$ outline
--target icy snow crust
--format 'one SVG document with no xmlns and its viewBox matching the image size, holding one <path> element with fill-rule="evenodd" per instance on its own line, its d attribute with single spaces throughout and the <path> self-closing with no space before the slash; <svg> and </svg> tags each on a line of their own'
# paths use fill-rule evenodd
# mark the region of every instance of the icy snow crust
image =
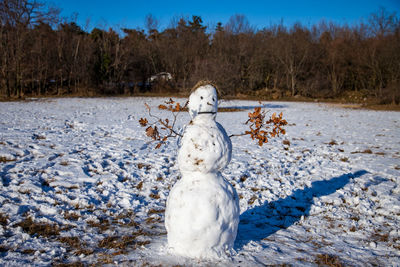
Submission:
<svg viewBox="0 0 400 267">
<path fill-rule="evenodd" d="M 240 222 L 232 256 L 218 260 L 194 260 L 170 254 L 167 248 L 167 237 L 164 225 L 166 201 L 173 184 L 182 182 L 177 163 L 177 143 L 173 141 L 161 149 L 155 150 L 137 121 L 147 114 L 143 103 L 147 102 L 155 114 L 165 117 L 168 113 L 155 108 L 166 99 L 154 98 L 116 98 L 70 99 L 66 98 L 20 102 L 0 103 L 0 266 L 47 266 L 58 263 L 115 264 L 128 266 L 143 265 L 258 266 L 280 264 L 315 266 L 327 259 L 348 265 L 365 266 L 397 266 L 400 260 L 400 113 L 345 109 L 327 104 L 309 103 L 269 103 L 264 107 L 271 112 L 282 112 L 289 123 L 286 137 L 290 142 L 290 146 L 282 143 L 282 139 L 274 139 L 262 147 L 258 147 L 246 136 L 232 138 L 232 161 L 222 172 L 223 177 L 236 189 L 240 202 Z M 260 104 L 249 101 L 225 101 L 218 106 L 248 108 L 240 112 L 218 113 L 217 119 L 229 135 L 244 132 L 248 112 Z M 191 119 L 188 114 L 181 114 L 178 123 L 179 128 L 185 126 Z"/>
</svg>

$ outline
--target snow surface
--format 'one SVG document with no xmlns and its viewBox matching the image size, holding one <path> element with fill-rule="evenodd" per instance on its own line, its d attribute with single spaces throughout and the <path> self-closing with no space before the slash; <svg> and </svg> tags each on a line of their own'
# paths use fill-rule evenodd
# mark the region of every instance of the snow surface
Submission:
<svg viewBox="0 0 400 267">
<path fill-rule="evenodd" d="M 311 266 L 328 261 L 359 266 L 371 265 L 398 266 L 400 258 L 400 112 L 391 112 L 345 109 L 328 104 L 308 103 L 267 103 L 264 107 L 271 112 L 282 112 L 289 123 L 286 136 L 274 139 L 260 148 L 248 136 L 232 137 L 232 161 L 221 174 L 233 185 L 239 195 L 241 215 L 233 256 L 213 262 L 194 260 L 171 255 L 166 247 L 167 239 L 164 224 L 164 213 L 166 201 L 171 188 L 179 179 L 180 173 L 176 162 L 177 144 L 174 140 L 156 151 L 137 121 L 146 116 L 145 101 L 153 108 L 152 113 L 165 117 L 168 113 L 155 108 L 166 99 L 156 98 L 67 98 L 0 103 L 0 266 L 46 266 L 52 264 L 82 262 L 86 264 L 154 265 L 253 266 L 288 264 Z M 250 101 L 224 101 L 220 106 L 245 108 L 244 112 L 218 113 L 217 119 L 230 135 L 240 133 L 246 129 L 247 112 L 260 104 Z M 178 126 L 182 127 L 191 120 L 187 113 L 178 117 Z M 40 225 L 51 228 L 42 229 Z"/>
</svg>

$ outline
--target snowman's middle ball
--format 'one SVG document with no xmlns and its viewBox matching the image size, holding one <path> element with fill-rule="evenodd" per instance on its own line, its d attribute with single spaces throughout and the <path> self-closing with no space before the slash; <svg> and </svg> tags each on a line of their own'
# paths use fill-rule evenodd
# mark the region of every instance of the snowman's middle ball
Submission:
<svg viewBox="0 0 400 267">
<path fill-rule="evenodd" d="M 186 128 L 181 142 L 181 146 L 178 153 L 178 163 L 181 172 L 200 172 L 205 173 L 221 171 L 223 169 L 228 165 L 231 159 L 232 149 L 232 145 L 230 139 L 221 125 L 214 120 L 209 118 L 210 115 L 206 114 L 202 114 L 195 117 L 192 121 Z"/>
</svg>

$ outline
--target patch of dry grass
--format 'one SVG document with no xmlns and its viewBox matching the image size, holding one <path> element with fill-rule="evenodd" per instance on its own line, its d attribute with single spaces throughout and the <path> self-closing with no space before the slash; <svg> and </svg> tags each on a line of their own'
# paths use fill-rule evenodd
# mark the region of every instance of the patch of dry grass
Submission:
<svg viewBox="0 0 400 267">
<path fill-rule="evenodd" d="M 160 197 L 158 193 L 150 193 L 149 197 L 155 199 L 159 199 Z"/>
<path fill-rule="evenodd" d="M 10 249 L 9 247 L 2 245 L 0 245 L 0 253 L 8 252 Z"/>
<path fill-rule="evenodd" d="M 99 222 L 97 222 L 92 220 L 88 220 L 86 223 L 91 227 L 95 227 L 99 229 L 100 232 L 103 232 L 109 229 L 111 225 L 110 226 L 110 221 L 106 219 L 101 219 L 100 217 Z"/>
<path fill-rule="evenodd" d="M 78 214 L 74 212 L 70 212 L 66 211 L 64 215 L 64 217 L 65 219 L 75 221 L 80 220 L 78 219 L 82 217 Z"/>
<path fill-rule="evenodd" d="M 145 220 L 146 224 L 152 224 L 160 221 L 162 219 L 153 217 L 149 217 Z"/>
<path fill-rule="evenodd" d="M 379 242 L 388 242 L 389 240 L 389 233 L 384 233 L 384 234 L 377 232 L 375 233 L 371 236 L 372 241 L 373 240 Z"/>
<path fill-rule="evenodd" d="M 137 240 L 137 237 L 141 236 L 146 235 L 142 230 L 132 233 L 134 234 L 123 236 L 110 236 L 106 237 L 100 241 L 99 241 L 98 245 L 100 248 L 113 249 L 119 250 L 122 254 L 126 253 L 126 251 L 128 247 L 134 249 L 136 249 L 141 246 L 144 246 L 150 243 L 150 241 L 141 241 Z"/>
<path fill-rule="evenodd" d="M 36 235 L 46 237 L 58 236 L 60 234 L 60 230 L 57 224 L 51 224 L 40 222 L 36 222 L 30 217 L 28 217 L 19 223 L 15 225 L 20 226 L 23 230 L 32 236 Z"/>
<path fill-rule="evenodd" d="M 0 163 L 6 163 L 16 161 L 16 159 L 12 159 L 2 156 L 0 156 Z"/>
<path fill-rule="evenodd" d="M 59 263 L 53 262 L 51 265 L 51 266 L 56 267 L 83 267 L 86 265 L 81 262 L 77 261 L 76 262 L 66 263 Z"/>
<path fill-rule="evenodd" d="M 157 209 L 150 209 L 147 214 L 149 215 L 156 214 L 164 213 L 165 211 L 165 209 L 155 210 Z"/>
<path fill-rule="evenodd" d="M 90 249 L 87 248 L 87 244 L 83 242 L 80 241 L 82 240 L 78 237 L 59 237 L 57 240 L 62 243 L 66 245 L 69 250 L 74 250 L 73 254 L 78 255 L 90 255 L 94 253 L 94 250 Z"/>
<path fill-rule="evenodd" d="M 331 140 L 328 144 L 328 145 L 335 146 L 333 145 L 338 145 L 338 144 L 335 140 Z"/>
<path fill-rule="evenodd" d="M 254 195 L 248 200 L 248 204 L 250 205 L 254 204 L 255 200 L 256 200 L 259 198 L 255 195 Z"/>
<path fill-rule="evenodd" d="M 351 154 L 355 154 L 359 153 L 366 154 L 372 154 L 373 153 L 371 149 L 366 149 L 362 151 L 357 151 L 351 152 Z"/>
<path fill-rule="evenodd" d="M 9 218 L 8 216 L 1 213 L 0 214 L 0 225 L 4 226 L 3 227 L 7 226 L 8 222 L 8 218 Z"/>
<path fill-rule="evenodd" d="M 246 181 L 248 177 L 248 175 L 244 174 L 240 177 L 240 182 L 242 182 L 242 183 Z"/>
<path fill-rule="evenodd" d="M 46 138 L 47 137 L 39 134 L 33 134 L 32 139 L 37 140 L 45 140 Z"/>
<path fill-rule="evenodd" d="M 23 254 L 34 254 L 36 251 L 37 250 L 29 249 L 25 249 L 20 252 Z"/>
<path fill-rule="evenodd" d="M 136 185 L 136 189 L 138 190 L 142 190 L 143 186 L 143 181 L 141 181 Z"/>
<path fill-rule="evenodd" d="M 151 169 L 151 165 L 143 163 L 137 163 L 137 167 L 140 169 L 144 168 L 146 170 L 150 170 Z"/>
<path fill-rule="evenodd" d="M 317 265 L 320 266 L 339 267 L 345 266 L 344 265 L 338 257 L 334 255 L 324 254 L 319 254 L 317 255 L 316 255 L 314 260 Z"/>
</svg>

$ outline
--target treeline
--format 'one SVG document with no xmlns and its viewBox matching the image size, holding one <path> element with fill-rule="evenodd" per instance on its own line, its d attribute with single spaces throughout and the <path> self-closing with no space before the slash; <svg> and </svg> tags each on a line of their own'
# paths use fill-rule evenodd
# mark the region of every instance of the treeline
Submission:
<svg viewBox="0 0 400 267">
<path fill-rule="evenodd" d="M 13 97 L 52 95 L 97 95 L 101 94 L 114 95 L 120 94 L 133 95 L 143 92 L 185 94 L 199 80 L 206 79 L 214 81 L 219 87 L 222 94 L 233 96 L 249 95 L 276 98 L 298 96 L 317 98 L 333 98 L 351 96 L 360 99 L 373 97 L 383 103 L 400 103 L 400 19 L 383 8 L 371 15 L 367 22 L 351 26 L 322 22 L 308 27 L 298 24 L 288 27 L 278 24 L 259 30 L 254 29 L 243 15 L 233 15 L 225 25 L 219 23 L 213 28 L 206 27 L 199 16 L 176 19 L 163 31 L 158 30 L 157 20 L 149 14 L 146 19 L 146 29 L 121 29 L 120 34 L 111 28 L 107 30 L 95 28 L 88 33 L 75 23 L 61 18 L 57 9 L 47 7 L 41 2 L 33 0 L 1 0 L 0 5 L 0 96 Z M 172 80 L 160 79 L 150 82 L 150 77 L 161 72 L 171 73 Z"/>
</svg>

